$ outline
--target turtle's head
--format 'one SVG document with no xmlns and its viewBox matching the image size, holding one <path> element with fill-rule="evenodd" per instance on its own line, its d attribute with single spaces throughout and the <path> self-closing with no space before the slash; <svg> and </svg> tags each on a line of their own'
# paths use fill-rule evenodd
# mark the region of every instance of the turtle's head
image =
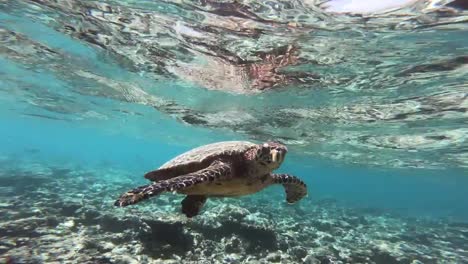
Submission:
<svg viewBox="0 0 468 264">
<path fill-rule="evenodd" d="M 266 142 L 260 145 L 258 149 L 256 158 L 259 163 L 270 168 L 272 170 L 276 169 L 280 166 L 284 159 L 286 155 L 287 151 L 287 147 L 281 143 L 277 142 L 269 141 L 271 142 Z"/>
</svg>

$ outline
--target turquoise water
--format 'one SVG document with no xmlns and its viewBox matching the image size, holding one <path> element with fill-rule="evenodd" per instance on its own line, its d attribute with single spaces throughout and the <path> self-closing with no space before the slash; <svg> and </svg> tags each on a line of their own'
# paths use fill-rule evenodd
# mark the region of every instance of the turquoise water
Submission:
<svg viewBox="0 0 468 264">
<path fill-rule="evenodd" d="M 0 1 L 0 216 L 0 259 L 8 263 L 468 263 L 467 142 L 468 68 L 467 12 L 460 1 L 419 1 L 389 12 L 357 15 L 333 12 L 348 8 L 343 1 L 335 1 L 330 7 L 313 1 L 248 2 L 184 1 Z M 195 147 L 224 140 L 247 140 L 258 143 L 277 139 L 288 146 L 289 152 L 278 172 L 296 175 L 307 183 L 309 196 L 292 205 L 287 204 L 282 186 L 273 186 L 253 195 L 237 198 L 214 198 L 209 200 L 198 216 L 188 220 L 181 212 L 182 195 L 165 194 L 133 206 L 118 208 L 112 204 L 122 193 L 148 182 L 142 176 L 175 156 Z"/>
</svg>

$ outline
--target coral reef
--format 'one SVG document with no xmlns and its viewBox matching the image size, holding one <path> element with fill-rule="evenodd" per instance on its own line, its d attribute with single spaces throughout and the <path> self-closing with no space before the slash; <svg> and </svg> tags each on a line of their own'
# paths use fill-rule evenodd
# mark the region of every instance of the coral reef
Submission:
<svg viewBox="0 0 468 264">
<path fill-rule="evenodd" d="M 379 211 L 344 207 L 331 200 L 312 201 L 308 198 L 296 205 L 287 205 L 282 194 L 273 189 L 257 195 L 238 199 L 210 199 L 201 215 L 190 220 L 179 212 L 182 196 L 165 195 L 135 207 L 117 208 L 112 206 L 113 199 L 123 190 L 134 184 L 128 172 L 105 169 L 86 170 L 66 165 L 59 167 L 44 167 L 39 164 L 16 164 L 14 168 L 5 169 L 0 175 L 1 196 L 0 211 L 0 259 L 12 263 L 179 263 L 262 263 L 435 263 L 443 262 L 462 263 L 468 259 L 468 223 L 458 223 L 447 221 L 410 218 Z"/>
</svg>

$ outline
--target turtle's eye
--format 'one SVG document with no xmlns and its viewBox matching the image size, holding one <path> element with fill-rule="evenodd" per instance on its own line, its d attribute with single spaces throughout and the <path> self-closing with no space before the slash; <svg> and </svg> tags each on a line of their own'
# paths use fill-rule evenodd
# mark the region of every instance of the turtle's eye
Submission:
<svg viewBox="0 0 468 264">
<path fill-rule="evenodd" d="M 270 151 L 271 151 L 269 147 L 261 147 L 257 153 L 257 157 L 261 160 L 267 163 L 270 163 L 271 159 L 271 156 Z"/>
<path fill-rule="evenodd" d="M 263 148 L 259 148 L 257 152 L 257 158 L 263 160 L 267 159 L 269 155 L 269 150 L 268 148 L 262 147 Z"/>
</svg>

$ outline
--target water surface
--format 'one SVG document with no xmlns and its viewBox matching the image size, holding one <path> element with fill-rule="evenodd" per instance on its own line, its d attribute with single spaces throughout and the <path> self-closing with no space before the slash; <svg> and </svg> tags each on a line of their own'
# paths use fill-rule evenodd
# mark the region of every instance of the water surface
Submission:
<svg viewBox="0 0 468 264">
<path fill-rule="evenodd" d="M 468 63 L 467 12 L 462 1 L 414 1 L 398 7 L 355 6 L 346 1 L 113 1 L 43 1 L 0 1 L 0 165 L 1 255 L 14 263 L 191 263 L 420 263 L 464 263 L 468 257 L 467 152 Z M 274 139 L 288 144 L 289 154 L 280 170 L 303 178 L 309 186 L 309 196 L 295 205 L 286 205 L 281 187 L 272 187 L 258 194 L 238 199 L 211 199 L 199 217 L 189 220 L 180 213 L 181 196 L 166 195 L 131 208 L 113 208 L 113 201 L 125 190 L 146 183 L 143 175 L 178 154 L 197 146 L 218 141 L 239 139 L 259 142 Z"/>
</svg>

